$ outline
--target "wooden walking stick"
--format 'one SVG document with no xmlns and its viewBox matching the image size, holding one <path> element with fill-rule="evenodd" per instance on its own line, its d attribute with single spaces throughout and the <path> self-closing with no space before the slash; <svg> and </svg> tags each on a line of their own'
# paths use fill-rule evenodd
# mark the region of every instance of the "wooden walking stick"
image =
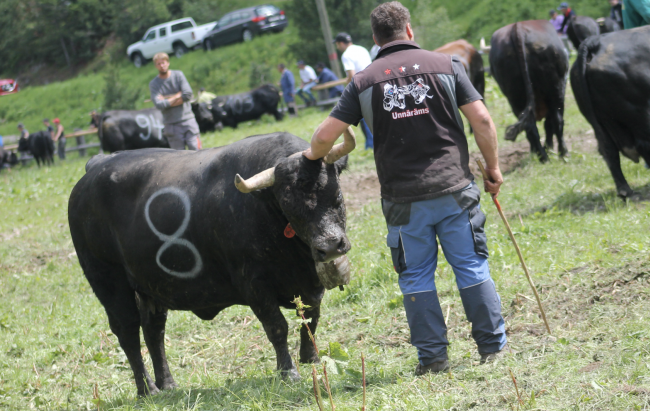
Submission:
<svg viewBox="0 0 650 411">
<path fill-rule="evenodd" d="M 543 319 L 549 334 L 553 334 L 552 333 L 549 325 L 539 296 L 529 272 L 520 249 L 509 224 L 496 197 L 492 194 L 492 199 L 505 226 L 512 242 L 515 248 L 523 269 L 526 275 L 528 281 L 535 296 Z M 485 169 L 481 161 L 478 158 L 476 161 L 480 169 L 484 179 L 489 181 L 489 178 Z"/>
</svg>

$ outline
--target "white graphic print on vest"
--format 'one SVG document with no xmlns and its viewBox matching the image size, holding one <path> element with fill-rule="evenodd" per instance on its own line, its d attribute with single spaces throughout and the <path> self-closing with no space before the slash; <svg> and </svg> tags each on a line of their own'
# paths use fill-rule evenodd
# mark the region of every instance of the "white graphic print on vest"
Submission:
<svg viewBox="0 0 650 411">
<path fill-rule="evenodd" d="M 429 86 L 425 84 L 422 78 L 418 78 L 415 82 L 409 85 L 398 87 L 396 85 L 388 84 L 384 84 L 384 95 L 383 106 L 386 111 L 390 111 L 395 107 L 402 109 L 406 108 L 405 101 L 405 95 L 411 95 L 415 100 L 415 104 L 421 104 L 425 98 L 431 98 L 434 96 L 426 95 L 430 88 Z"/>
</svg>

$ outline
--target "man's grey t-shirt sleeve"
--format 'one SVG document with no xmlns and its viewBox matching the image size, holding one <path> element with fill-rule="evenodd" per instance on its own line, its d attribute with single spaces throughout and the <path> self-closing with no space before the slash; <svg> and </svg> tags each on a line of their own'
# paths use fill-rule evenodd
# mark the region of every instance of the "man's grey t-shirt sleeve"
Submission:
<svg viewBox="0 0 650 411">
<path fill-rule="evenodd" d="M 465 69 L 459 58 L 456 56 L 452 56 L 452 65 L 456 82 L 456 98 L 458 107 L 483 99 L 483 98 L 478 92 L 472 84 L 466 73 Z"/>
<path fill-rule="evenodd" d="M 358 92 L 353 82 L 350 82 L 345 89 L 339 101 L 330 114 L 330 116 L 335 118 L 345 123 L 357 126 L 359 122 L 363 117 Z"/>
</svg>

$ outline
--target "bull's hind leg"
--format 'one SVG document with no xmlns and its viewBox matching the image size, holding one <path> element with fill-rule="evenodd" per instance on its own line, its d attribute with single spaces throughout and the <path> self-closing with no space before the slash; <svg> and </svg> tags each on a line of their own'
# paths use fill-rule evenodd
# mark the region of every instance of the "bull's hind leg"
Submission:
<svg viewBox="0 0 650 411">
<path fill-rule="evenodd" d="M 531 152 L 537 154 L 541 162 L 544 163 L 549 160 L 545 149 L 541 144 L 541 140 L 536 123 L 533 121 L 526 125 L 526 136 L 530 144 Z"/>
<path fill-rule="evenodd" d="M 159 390 L 152 380 L 145 367 L 140 349 L 140 316 L 135 297 L 135 292 L 128 282 L 125 269 L 117 265 L 110 265 L 97 260 L 78 249 L 79 258 L 85 274 L 93 290 L 104 307 L 107 313 L 111 330 L 118 338 L 121 347 L 130 363 L 135 379 L 138 395 L 142 396 L 157 393 Z"/>
<path fill-rule="evenodd" d="M 319 357 L 310 338 L 308 330 L 306 325 L 302 325 L 300 332 L 301 341 L 300 342 L 300 363 L 315 363 L 319 362 Z M 306 319 L 311 319 L 311 321 L 308 325 L 314 337 L 316 332 L 320 315 L 320 307 L 316 306 L 306 310 L 304 314 Z"/>
<path fill-rule="evenodd" d="M 293 380 L 298 380 L 300 376 L 291 358 L 288 348 L 287 340 L 288 332 L 288 325 L 285 318 L 273 296 L 269 295 L 262 295 L 261 293 L 255 295 L 250 306 L 253 311 L 262 324 L 265 331 L 276 352 L 277 364 L 277 368 L 281 373 L 283 378 L 288 377 Z"/>
<path fill-rule="evenodd" d="M 164 346 L 165 326 L 168 312 L 167 308 L 157 306 L 152 299 L 140 293 L 136 293 L 136 301 L 139 309 L 144 338 L 151 357 L 154 369 L 155 379 L 155 383 L 158 388 L 162 390 L 178 387 L 171 374 L 169 369 Z"/>
<path fill-rule="evenodd" d="M 611 139 L 608 135 L 598 135 L 601 133 L 597 133 L 598 146 L 599 151 L 609 168 L 616 185 L 618 195 L 623 198 L 629 197 L 633 195 L 633 192 L 626 180 L 622 171 L 620 163 L 620 156 L 618 147 Z"/>
<path fill-rule="evenodd" d="M 563 136 L 563 128 L 564 124 L 563 117 L 563 110 L 564 112 L 563 104 L 561 104 L 555 109 L 549 110 L 546 119 L 544 123 L 546 135 L 546 141 L 545 148 L 549 149 L 553 149 L 553 135 L 556 136 L 558 144 L 558 152 L 561 157 L 564 157 L 568 152 Z M 554 107 L 557 105 L 549 105 L 549 107 Z"/>
</svg>

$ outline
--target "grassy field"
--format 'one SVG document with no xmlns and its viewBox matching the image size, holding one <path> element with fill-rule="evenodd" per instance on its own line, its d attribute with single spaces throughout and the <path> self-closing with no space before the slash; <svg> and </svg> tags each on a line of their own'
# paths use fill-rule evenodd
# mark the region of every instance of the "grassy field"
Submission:
<svg viewBox="0 0 650 411">
<path fill-rule="evenodd" d="M 554 336 L 547 335 L 515 253 L 493 206 L 484 198 L 492 270 L 501 298 L 510 344 L 515 353 L 493 364 L 480 366 L 450 267 L 443 259 L 438 268 L 437 288 L 449 326 L 451 373 L 417 378 L 412 374 L 417 361 L 415 349 L 411 347 L 401 298 L 385 241 L 386 230 L 378 199 L 350 212 L 348 231 L 353 247 L 349 255 L 353 265 L 353 280 L 343 293 L 337 290 L 325 294 L 317 341 L 321 350 L 339 344 L 345 352 L 338 375 L 329 374 L 337 410 L 360 410 L 362 399 L 360 374 L 362 353 L 366 356 L 367 410 L 534 410 L 650 410 L 650 331 L 647 324 L 649 314 L 650 242 L 650 173 L 642 165 L 623 160 L 624 173 L 640 198 L 626 203 L 617 198 L 610 173 L 596 151 L 590 130 L 569 93 L 567 101 L 566 130 L 572 152 L 567 164 L 555 158 L 547 166 L 527 157 L 506 177 L 500 200 L 507 213 L 545 305 Z M 276 376 L 274 352 L 260 325 L 248 307 L 231 307 L 208 323 L 187 312 L 171 312 L 167 327 L 167 351 L 171 370 L 180 388 L 150 398 L 136 399 L 131 369 L 108 325 L 105 313 L 84 278 L 74 253 L 67 222 L 67 200 L 72 187 L 84 173 L 85 160 L 74 156 L 66 162 L 40 169 L 33 165 L 1 173 L 0 266 L 0 409 L 85 410 L 316 410 L 309 367 L 301 366 L 302 381 L 288 385 Z M 252 134 L 285 130 L 307 139 L 326 114 L 309 108 L 298 118 L 276 123 L 270 117 L 202 137 L 205 147 L 227 144 Z M 514 119 L 496 85 L 488 81 L 487 102 L 501 133 Z M 352 153 L 350 174 L 366 172 L 374 167 L 371 154 L 359 149 Z M 297 354 L 298 326 L 294 312 L 287 310 L 292 354 Z"/>
</svg>

